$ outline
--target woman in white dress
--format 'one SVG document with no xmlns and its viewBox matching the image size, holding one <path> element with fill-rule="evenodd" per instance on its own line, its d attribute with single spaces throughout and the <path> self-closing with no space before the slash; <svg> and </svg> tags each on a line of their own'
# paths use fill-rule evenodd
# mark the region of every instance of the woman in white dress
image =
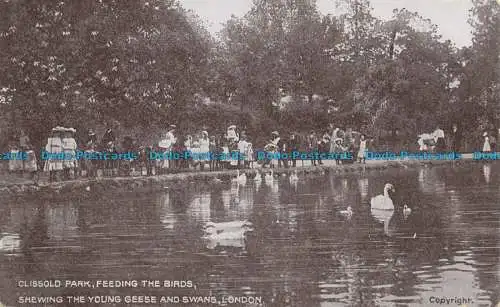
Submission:
<svg viewBox="0 0 500 307">
<path fill-rule="evenodd" d="M 57 155 L 63 153 L 62 142 L 62 135 L 65 130 L 65 128 L 59 126 L 52 129 L 52 135 L 48 138 L 46 148 L 45 146 L 45 151 L 52 155 Z M 49 157 L 45 162 L 44 171 L 49 172 L 49 179 L 51 182 L 56 180 L 58 174 L 63 168 L 63 164 L 61 159 L 56 159 L 56 157 Z"/>
<path fill-rule="evenodd" d="M 483 137 L 484 137 L 484 141 L 482 151 L 485 152 L 491 152 L 491 148 L 489 139 L 488 134 L 487 132 L 484 132 Z"/>
<path fill-rule="evenodd" d="M 359 150 L 358 151 L 357 157 L 360 163 L 365 163 L 366 157 L 365 158 L 366 144 L 366 140 L 364 135 L 362 134 L 360 138 Z"/>
<path fill-rule="evenodd" d="M 210 142 L 207 131 L 202 131 L 202 135 L 200 139 L 199 140 L 200 150 L 199 148 L 200 154 L 200 166 L 201 170 L 203 170 L 205 166 L 205 164 L 209 161 L 210 147 Z"/>
</svg>

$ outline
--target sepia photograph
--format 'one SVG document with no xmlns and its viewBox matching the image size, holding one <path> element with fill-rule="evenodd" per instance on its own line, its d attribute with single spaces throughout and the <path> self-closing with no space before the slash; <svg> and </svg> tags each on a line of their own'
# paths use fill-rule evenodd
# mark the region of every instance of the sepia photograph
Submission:
<svg viewBox="0 0 500 307">
<path fill-rule="evenodd" d="M 500 307 L 500 172 L 500 152 L 495 151 L 500 135 L 500 0 L 0 0 L 0 307 L 33 306 L 339 307 L 472 306 Z"/>
</svg>

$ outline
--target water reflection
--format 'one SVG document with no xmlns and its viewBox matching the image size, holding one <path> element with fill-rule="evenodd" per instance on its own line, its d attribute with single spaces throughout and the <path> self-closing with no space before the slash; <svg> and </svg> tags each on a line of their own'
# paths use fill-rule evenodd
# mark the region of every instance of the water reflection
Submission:
<svg viewBox="0 0 500 307">
<path fill-rule="evenodd" d="M 483 167 L 483 173 L 485 181 L 488 185 L 490 183 L 491 169 L 491 165 L 489 164 L 484 164 Z"/>
<path fill-rule="evenodd" d="M 365 173 L 364 177 L 331 175 L 327 177 L 302 176 L 297 184 L 290 184 L 288 178 L 273 178 L 260 187 L 250 179 L 245 185 L 218 184 L 208 188 L 192 186 L 182 191 L 168 190 L 152 195 L 126 195 L 90 201 L 61 202 L 33 201 L 21 206 L 15 202 L 0 208 L 0 287 L 6 295 L 2 300 L 9 305 L 15 305 L 18 291 L 13 280 L 29 279 L 162 279 L 193 280 L 198 286 L 195 295 L 225 294 L 238 295 L 250 294 L 260 296 L 270 306 L 420 306 L 428 303 L 430 296 L 471 297 L 477 305 L 490 305 L 499 301 L 500 295 L 499 258 L 500 226 L 499 189 L 490 183 L 498 181 L 500 166 L 488 164 L 489 169 L 477 164 L 468 168 L 425 168 L 414 170 Z M 387 182 L 395 183 L 394 211 L 370 210 L 369 199 L 380 193 L 380 188 Z M 46 295 L 78 295 L 80 290 L 47 289 Z M 114 289 L 114 295 L 134 295 L 134 289 Z M 353 214 L 349 220 L 338 213 L 352 206 Z M 171 295 L 188 295 L 185 289 L 172 289 Z M 405 202 L 413 209 L 411 215 L 405 215 L 403 209 Z M 41 295 L 37 289 L 26 289 L 24 294 Z M 165 295 L 161 289 L 151 289 L 151 295 Z"/>
<path fill-rule="evenodd" d="M 383 223 L 383 226 L 384 232 L 387 236 L 391 236 L 392 234 L 389 230 L 389 224 L 394 214 L 394 210 L 387 210 L 371 209 L 371 213 L 374 218 L 381 223 Z"/>
</svg>

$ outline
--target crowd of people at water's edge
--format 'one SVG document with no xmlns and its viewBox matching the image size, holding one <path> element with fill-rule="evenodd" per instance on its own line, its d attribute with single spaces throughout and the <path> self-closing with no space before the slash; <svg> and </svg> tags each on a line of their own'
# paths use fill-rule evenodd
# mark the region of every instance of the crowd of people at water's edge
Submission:
<svg viewBox="0 0 500 307">
<path fill-rule="evenodd" d="M 245 131 L 239 131 L 236 125 L 230 125 L 224 135 L 211 135 L 205 130 L 194 135 L 188 134 L 178 134 L 176 125 L 170 125 L 160 137 L 159 141 L 148 146 L 131 137 L 126 136 L 119 140 L 112 126 L 107 124 L 105 132 L 99 140 L 93 130 L 89 129 L 86 138 L 80 142 L 76 141 L 76 129 L 58 126 L 53 128 L 43 151 L 53 154 L 68 154 L 69 159 L 41 159 L 23 130 L 9 143 L 9 153 L 14 156 L 21 153 L 25 155 L 24 159 L 10 159 L 8 168 L 11 173 L 29 173 L 37 183 L 39 171 L 49 173 L 49 181 L 66 180 L 79 177 L 146 175 L 157 175 L 194 169 L 213 171 L 232 168 L 277 167 L 296 167 L 298 161 L 305 165 L 302 156 L 293 156 L 291 152 L 323 153 L 328 152 L 336 155 L 336 164 L 360 162 L 365 163 L 367 151 L 376 151 L 376 145 L 373 137 L 354 131 L 348 127 L 343 129 L 335 128 L 331 123 L 329 128 L 322 134 L 312 131 L 306 135 L 293 132 L 283 137 L 277 130 L 273 132 L 265 145 L 256 150 Z M 418 135 L 417 143 L 420 151 L 427 152 L 443 152 L 447 150 L 457 152 L 461 150 L 462 134 L 454 124 L 447 139 L 444 132 L 438 125 L 434 132 Z M 119 159 L 75 159 L 77 150 L 89 154 L 100 152 L 110 153 L 135 152 L 136 156 Z M 169 159 L 151 159 L 152 153 L 178 153 L 180 158 L 184 152 L 197 153 L 210 153 L 228 157 L 221 159 L 214 159 L 207 155 L 200 159 L 187 158 Z M 496 152 L 496 141 L 499 131 L 492 129 L 483 133 L 483 152 Z M 323 164 L 320 155 L 312 155 L 309 159 L 314 166 Z M 266 153 L 265 159 L 257 159 L 257 152 Z M 276 152 L 279 156 L 287 158 L 276 158 Z"/>
</svg>

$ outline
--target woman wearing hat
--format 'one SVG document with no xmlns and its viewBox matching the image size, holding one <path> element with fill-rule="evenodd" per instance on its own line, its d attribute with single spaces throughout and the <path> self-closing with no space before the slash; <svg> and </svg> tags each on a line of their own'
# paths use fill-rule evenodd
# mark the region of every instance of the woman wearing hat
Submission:
<svg viewBox="0 0 500 307">
<path fill-rule="evenodd" d="M 87 140 L 86 140 L 85 144 L 87 148 L 91 148 L 93 145 L 97 144 L 97 138 L 96 133 L 92 130 L 94 129 L 89 129 L 88 132 L 87 136 Z"/>
<path fill-rule="evenodd" d="M 316 166 L 316 160 L 314 157 L 314 153 L 318 152 L 318 144 L 319 142 L 317 137 L 315 131 L 311 131 L 311 132 L 308 138 L 308 147 L 309 153 L 307 154 L 313 155 L 311 160 L 312 164 L 312 165 Z"/>
<path fill-rule="evenodd" d="M 201 170 L 204 170 L 205 164 L 210 161 L 210 156 L 209 158 L 210 150 L 210 142 L 208 132 L 204 130 L 202 133 L 200 140 L 199 138 L 200 152 L 201 155 L 200 160 L 200 166 Z"/>
<path fill-rule="evenodd" d="M 343 139 L 341 138 L 336 138 L 334 141 L 334 145 L 333 150 L 335 154 L 336 160 L 335 158 L 336 162 L 337 165 L 341 164 L 341 157 L 343 153 L 347 150 L 347 148 L 343 146 Z"/>
<path fill-rule="evenodd" d="M 236 132 L 236 125 L 230 125 L 227 130 L 227 136 L 226 136 L 228 140 L 233 142 L 234 143 L 235 143 L 239 141 L 239 137 L 237 133 Z"/>
<path fill-rule="evenodd" d="M 483 134 L 484 140 L 482 151 L 485 152 L 491 152 L 491 150 L 490 141 L 488 136 L 488 132 L 484 132 Z"/>
<path fill-rule="evenodd" d="M 51 136 L 48 138 L 46 148 L 45 146 L 45 151 L 52 155 L 55 154 L 61 154 L 63 151 L 62 145 L 62 141 L 63 133 L 65 129 L 59 126 L 52 129 Z M 55 157 L 50 157 L 45 161 L 44 171 L 49 172 L 49 181 L 57 181 L 57 175 L 63 168 L 63 164 L 61 159 L 55 159 Z"/>
<path fill-rule="evenodd" d="M 366 149 L 367 151 L 367 142 L 363 133 L 360 137 L 358 155 L 357 153 L 357 157 L 360 163 L 365 163 L 366 159 L 365 154 Z"/>
</svg>

